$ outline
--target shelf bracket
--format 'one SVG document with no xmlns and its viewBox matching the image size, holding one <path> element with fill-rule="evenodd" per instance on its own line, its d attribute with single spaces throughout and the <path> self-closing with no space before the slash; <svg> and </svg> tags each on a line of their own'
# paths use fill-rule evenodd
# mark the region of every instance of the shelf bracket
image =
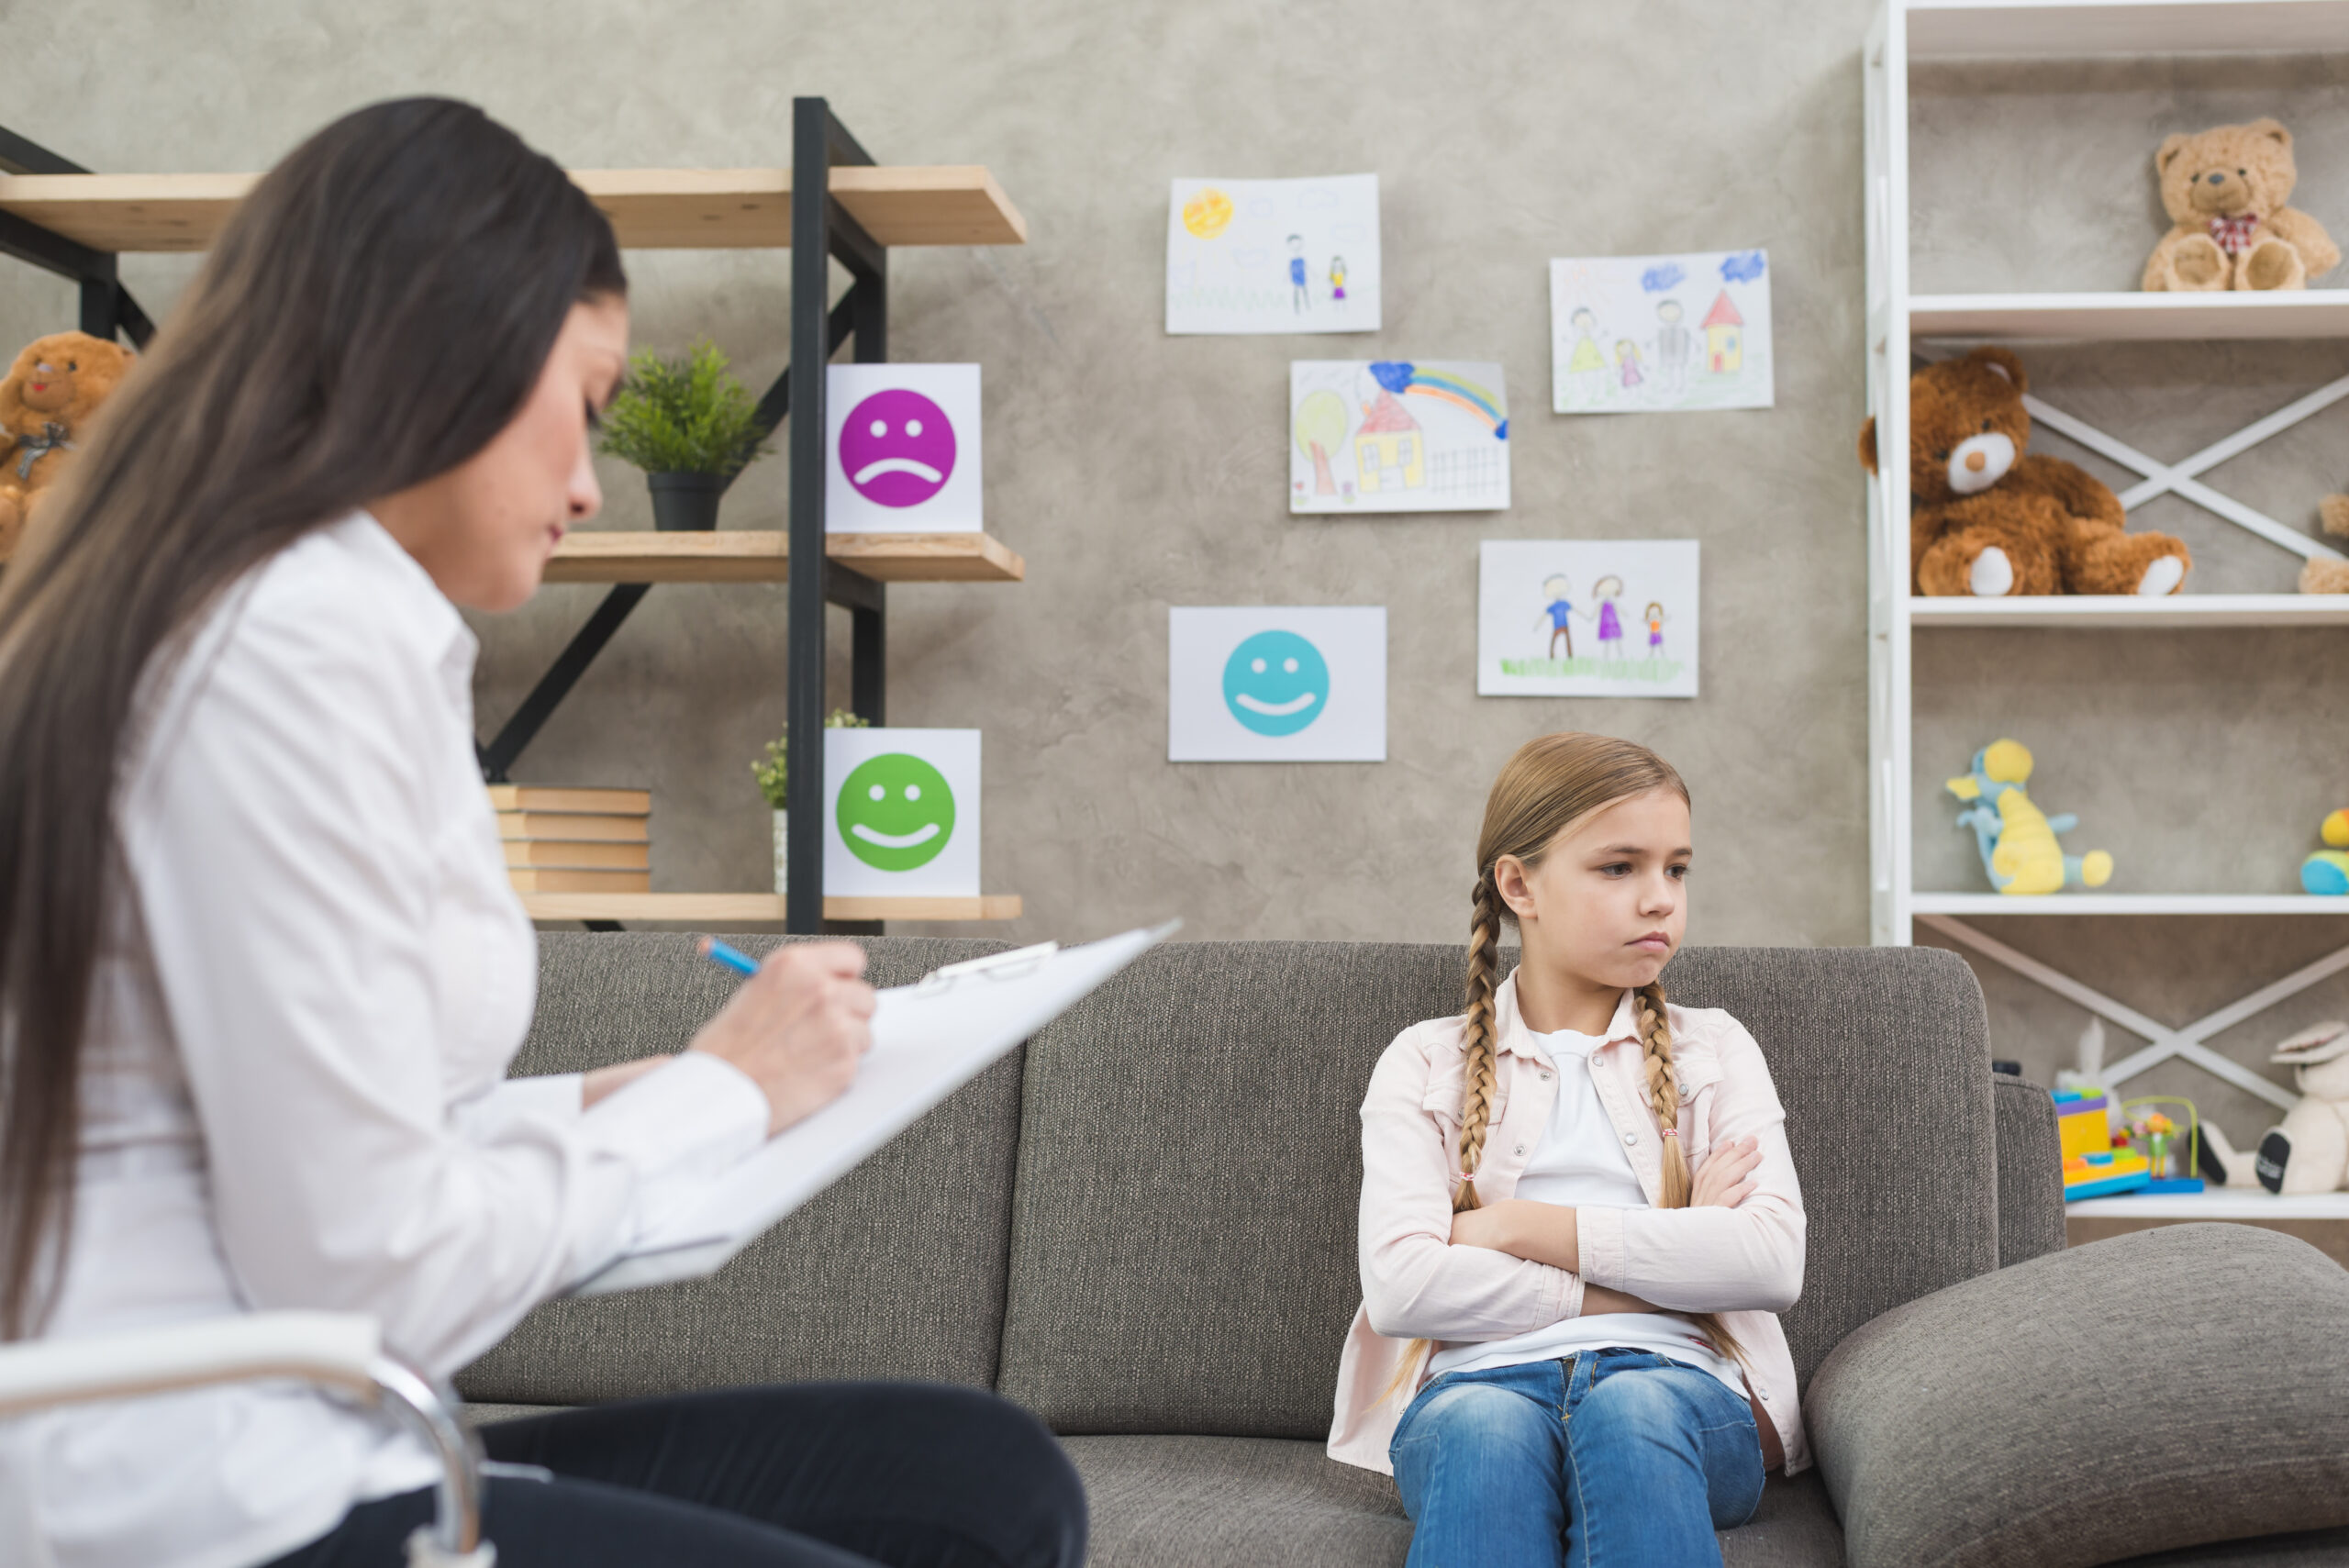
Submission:
<svg viewBox="0 0 2349 1568">
<path fill-rule="evenodd" d="M 11 213 L 0 212 L 0 252 L 78 283 L 80 289 L 78 329 L 110 341 L 127 332 L 135 347 L 145 349 L 156 330 L 152 321 L 121 284 L 116 254 L 85 246 Z M 30 174 L 85 174 L 92 172 L 0 127 L 0 172 Z"/>
<path fill-rule="evenodd" d="M 2182 1029 L 2174 1029 L 1949 916 L 1920 915 L 1915 921 L 1979 953 L 2148 1041 L 2147 1045 L 2102 1071 L 2105 1086 L 2113 1087 L 2173 1057 L 2179 1057 L 2285 1111 L 2297 1103 L 2298 1095 L 2211 1049 L 2204 1042 L 2249 1018 L 2349 967 L 2349 947 L 2343 948 Z"/>
</svg>

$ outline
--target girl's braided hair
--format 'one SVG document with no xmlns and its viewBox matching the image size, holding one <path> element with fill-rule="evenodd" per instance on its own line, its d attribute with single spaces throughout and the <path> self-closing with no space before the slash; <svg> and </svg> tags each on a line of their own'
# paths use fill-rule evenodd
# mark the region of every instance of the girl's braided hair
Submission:
<svg viewBox="0 0 2349 1568">
<path fill-rule="evenodd" d="M 1462 1113 L 1457 1149 L 1462 1179 L 1453 1205 L 1455 1214 L 1481 1206 L 1475 1187 L 1496 1086 L 1497 1037 L 1494 1006 L 1503 921 L 1511 917 L 1496 882 L 1496 863 L 1508 854 L 1532 867 L 1563 831 L 1598 809 L 1662 788 L 1688 800 L 1687 785 L 1671 765 L 1637 742 L 1586 733 L 1561 732 L 1526 742 L 1504 765 L 1490 792 L 1477 849 L 1465 986 Z M 1662 1129 L 1677 1129 L 1680 1095 L 1664 987 L 1657 981 L 1634 993 L 1651 1108 Z M 1662 1207 L 1687 1207 L 1693 1182 L 1680 1137 L 1664 1138 Z M 1688 1314 L 1688 1318 L 1727 1352 L 1742 1360 L 1742 1350 L 1713 1314 Z M 1416 1340 L 1407 1349 L 1396 1388 L 1410 1384 L 1432 1340 Z"/>
</svg>

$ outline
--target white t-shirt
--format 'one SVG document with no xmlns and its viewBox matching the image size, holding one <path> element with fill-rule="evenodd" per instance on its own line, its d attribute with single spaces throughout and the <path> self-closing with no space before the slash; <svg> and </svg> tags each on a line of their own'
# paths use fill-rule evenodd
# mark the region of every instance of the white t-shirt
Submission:
<svg viewBox="0 0 2349 1568">
<path fill-rule="evenodd" d="M 1590 1061 L 1606 1038 L 1564 1030 L 1530 1036 L 1537 1053 L 1558 1075 L 1558 1093 L 1553 1115 L 1514 1191 L 1518 1198 L 1575 1207 L 1644 1208 L 1650 1206 L 1598 1094 Z M 1743 1396 L 1746 1387 L 1735 1361 L 1717 1353 L 1686 1318 L 1672 1313 L 1601 1313 L 1568 1318 L 1539 1329 L 1496 1341 L 1448 1343 L 1431 1359 L 1429 1376 L 1548 1361 L 1600 1349 L 1623 1348 L 1649 1351 L 1706 1370 Z"/>
</svg>

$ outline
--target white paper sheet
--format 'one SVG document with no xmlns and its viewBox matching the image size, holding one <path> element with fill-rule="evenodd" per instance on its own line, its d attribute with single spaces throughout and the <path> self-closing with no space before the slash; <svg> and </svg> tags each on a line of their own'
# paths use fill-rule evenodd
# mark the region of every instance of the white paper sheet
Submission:
<svg viewBox="0 0 2349 1568">
<path fill-rule="evenodd" d="M 663 1222 L 638 1249 L 573 1288 L 572 1296 L 589 1296 L 707 1275 L 761 1234 L 835 1181 L 1008 1051 L 1028 1038 L 1177 928 L 1171 924 L 1130 932 L 1003 968 L 962 973 L 881 993 L 874 1021 L 874 1043 L 852 1088 L 838 1100 L 773 1140 L 713 1187 L 706 1199 Z"/>
<path fill-rule="evenodd" d="M 1166 329 L 1169 334 L 1281 334 L 1376 331 L 1381 327 L 1378 176 L 1364 174 L 1301 179 L 1227 180 L 1184 177 L 1173 180 L 1168 212 Z"/>
</svg>

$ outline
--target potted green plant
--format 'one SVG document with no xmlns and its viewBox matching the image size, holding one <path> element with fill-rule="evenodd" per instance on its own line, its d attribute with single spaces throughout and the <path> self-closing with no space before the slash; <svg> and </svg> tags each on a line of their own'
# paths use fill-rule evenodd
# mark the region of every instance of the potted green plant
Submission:
<svg viewBox="0 0 2349 1568">
<path fill-rule="evenodd" d="M 780 895 L 787 892 L 787 802 L 788 728 L 782 737 L 766 744 L 763 757 L 752 762 L 751 770 L 759 788 L 772 810 L 774 870 L 774 891 Z M 847 709 L 836 709 L 824 720 L 827 728 L 870 728 L 870 721 Z"/>
<path fill-rule="evenodd" d="M 646 472 L 658 528 L 666 531 L 710 530 L 716 528 L 719 498 L 733 476 L 751 462 L 773 450 L 757 426 L 755 400 L 729 368 L 728 359 L 708 339 L 701 339 L 682 356 L 664 357 L 648 350 L 632 356 L 628 378 L 605 415 L 597 448 Z"/>
</svg>

